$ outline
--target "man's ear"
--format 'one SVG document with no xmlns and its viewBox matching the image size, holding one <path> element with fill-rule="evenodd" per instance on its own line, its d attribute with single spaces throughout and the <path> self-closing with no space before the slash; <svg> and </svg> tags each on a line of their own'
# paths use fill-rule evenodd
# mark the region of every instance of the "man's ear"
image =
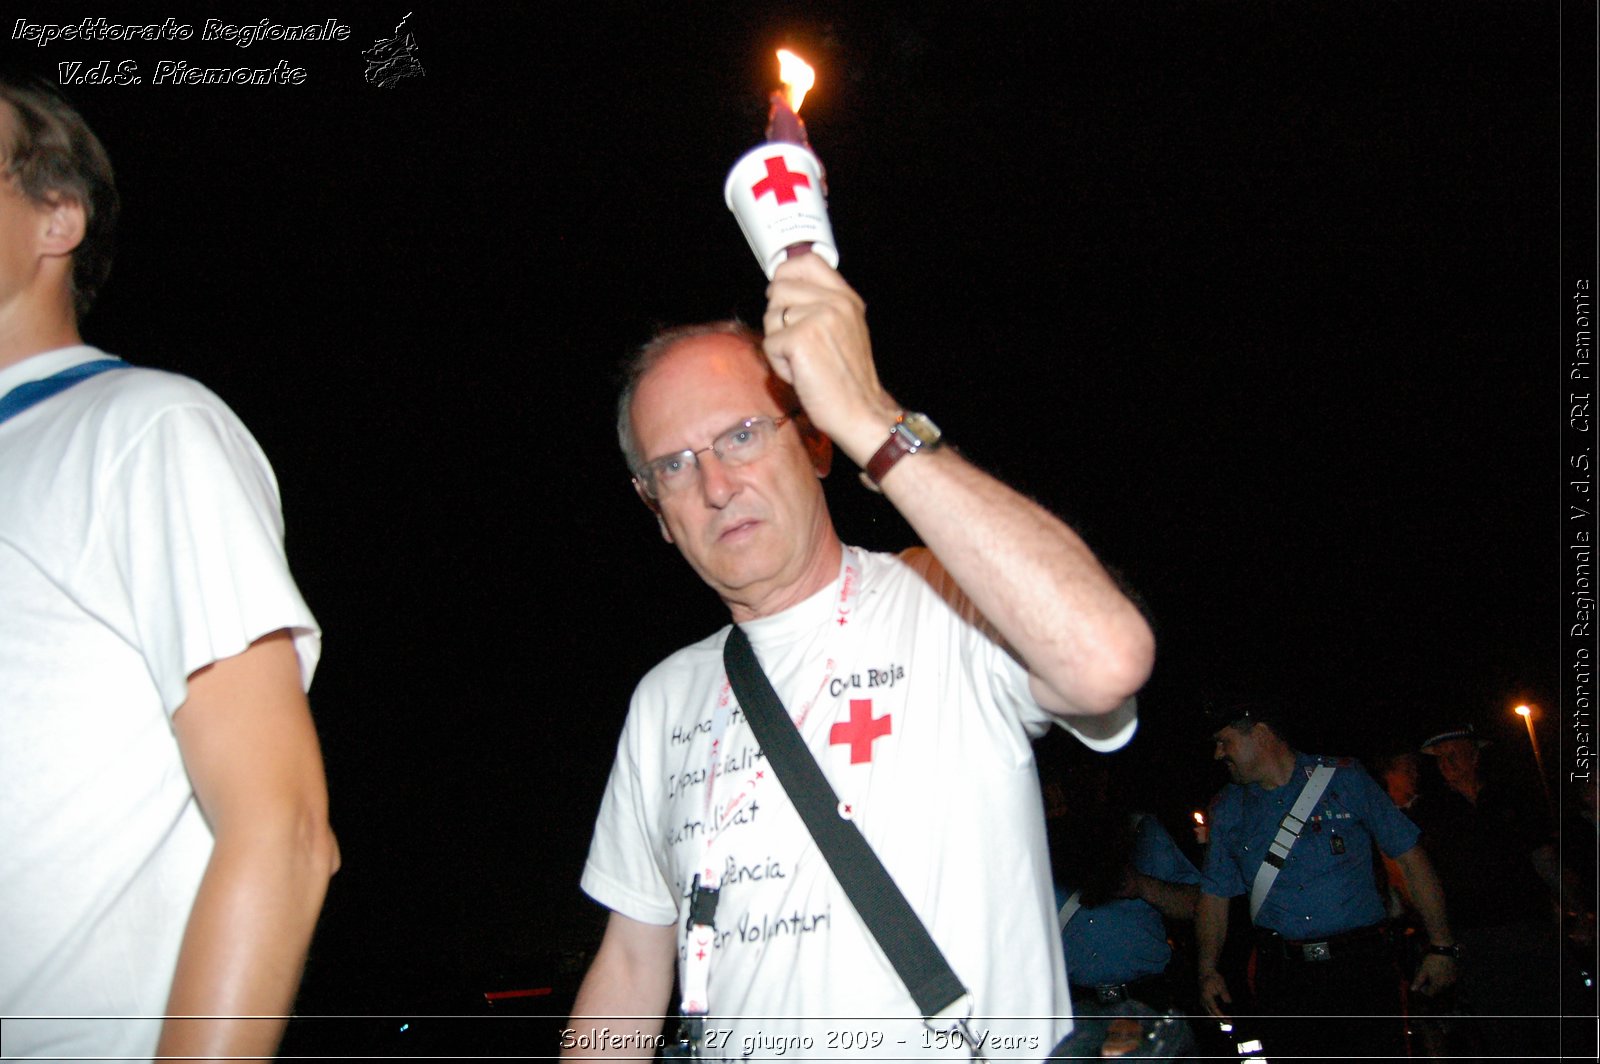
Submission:
<svg viewBox="0 0 1600 1064">
<path fill-rule="evenodd" d="M 41 215 L 41 251 L 48 256 L 68 256 L 82 243 L 86 230 L 87 219 L 85 206 L 77 200 L 58 195 L 53 201 L 36 207 Z"/>
<path fill-rule="evenodd" d="M 826 478 L 830 471 L 833 455 L 831 439 L 806 423 L 801 426 L 801 434 L 813 467 L 819 479 Z"/>
<path fill-rule="evenodd" d="M 667 543 L 672 544 L 674 541 L 665 523 L 658 501 L 648 495 L 638 478 L 634 477 L 631 482 L 639 498 L 656 517 L 661 535 Z"/>
</svg>

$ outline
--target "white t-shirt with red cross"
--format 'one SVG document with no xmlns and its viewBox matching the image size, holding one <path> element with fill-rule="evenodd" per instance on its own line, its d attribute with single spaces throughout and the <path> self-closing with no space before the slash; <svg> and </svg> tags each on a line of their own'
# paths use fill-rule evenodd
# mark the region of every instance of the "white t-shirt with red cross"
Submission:
<svg viewBox="0 0 1600 1064">
<path fill-rule="evenodd" d="M 1070 1002 L 1055 916 L 1040 797 L 1030 742 L 1057 720 L 1032 702 L 1025 669 L 996 643 L 959 590 L 925 549 L 894 556 L 846 548 L 837 581 L 788 611 L 743 625 L 768 677 L 841 801 L 975 1000 L 974 1028 L 991 1059 L 1039 1059 L 1071 1029 Z M 721 881 L 709 969 L 707 1055 L 723 1058 L 789 1056 L 950 1056 L 953 1047 L 927 1031 L 909 994 L 842 891 L 767 762 L 729 689 L 722 658 L 727 628 L 676 653 L 646 675 L 634 695 L 582 878 L 582 889 L 612 910 L 644 923 L 684 925 L 694 875 Z M 1131 725 L 1096 749 L 1116 749 L 1133 734 Z M 687 951 L 679 933 L 680 980 Z"/>
</svg>

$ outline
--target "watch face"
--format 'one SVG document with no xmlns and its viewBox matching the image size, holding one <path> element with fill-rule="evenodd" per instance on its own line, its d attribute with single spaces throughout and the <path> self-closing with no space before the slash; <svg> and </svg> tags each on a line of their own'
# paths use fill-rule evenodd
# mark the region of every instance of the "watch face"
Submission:
<svg viewBox="0 0 1600 1064">
<path fill-rule="evenodd" d="M 926 415 L 919 413 L 907 413 L 902 422 L 902 427 L 915 437 L 918 446 L 927 446 L 937 443 L 940 439 L 942 434 L 938 427 Z"/>
</svg>

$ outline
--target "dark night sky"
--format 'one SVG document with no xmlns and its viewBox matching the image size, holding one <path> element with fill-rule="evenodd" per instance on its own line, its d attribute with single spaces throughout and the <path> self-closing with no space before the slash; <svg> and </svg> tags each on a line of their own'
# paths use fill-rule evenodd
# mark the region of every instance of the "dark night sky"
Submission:
<svg viewBox="0 0 1600 1064">
<path fill-rule="evenodd" d="M 191 373 L 217 390 L 257 433 L 283 484 L 291 563 L 327 635 L 314 692 L 344 856 L 300 1006 L 305 1013 L 453 1011 L 481 990 L 561 979 L 550 953 L 589 947 L 596 918 L 575 883 L 631 685 L 657 659 L 726 620 L 719 605 L 661 540 L 629 489 L 611 429 L 614 365 L 656 323 L 761 313 L 764 280 L 720 199 L 725 169 L 760 137 L 777 46 L 795 47 L 820 71 L 804 114 L 828 174 L 843 273 L 867 298 L 882 378 L 908 407 L 928 411 L 969 456 L 1065 515 L 1148 602 L 1162 645 L 1138 740 L 1123 758 L 1165 781 L 1152 802 L 1182 814 L 1220 785 L 1194 714 L 1217 691 L 1273 693 L 1313 710 L 1307 728 L 1333 753 L 1415 742 L 1442 715 L 1482 714 L 1493 732 L 1514 697 L 1556 705 L 1559 536 L 1559 6 L 1554 3 L 1101 3 L 1030 5 L 589 4 L 555 17 L 542 6 L 417 5 L 411 19 L 426 74 L 385 91 L 364 82 L 361 51 L 407 13 L 408 3 L 137 5 L 141 18 L 340 20 L 353 27 L 348 43 L 23 44 L 7 40 L 7 58 L 47 73 L 61 60 L 137 60 L 147 83 L 70 90 L 112 151 L 126 204 L 119 265 L 86 336 L 131 360 Z M 910 541 L 890 507 L 836 472 L 829 494 L 845 538 L 882 549 Z M 205 66 L 303 66 L 307 83 L 290 87 L 152 86 L 161 58 Z M 113 13 L 101 7 L 22 3 L 11 17 L 60 22 Z"/>
</svg>

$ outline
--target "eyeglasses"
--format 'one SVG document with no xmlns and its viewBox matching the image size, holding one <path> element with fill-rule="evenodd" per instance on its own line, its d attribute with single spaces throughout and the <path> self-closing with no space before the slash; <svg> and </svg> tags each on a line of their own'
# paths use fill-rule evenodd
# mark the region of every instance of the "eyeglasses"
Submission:
<svg viewBox="0 0 1600 1064">
<path fill-rule="evenodd" d="M 770 442 L 785 423 L 801 415 L 800 411 L 791 411 L 782 417 L 755 416 L 744 420 L 716 436 L 709 447 L 664 455 L 646 462 L 638 472 L 637 479 L 649 497 L 658 500 L 678 494 L 693 487 L 698 479 L 700 464 L 698 456 L 710 450 L 725 466 L 736 467 L 753 462 L 765 453 Z"/>
</svg>

